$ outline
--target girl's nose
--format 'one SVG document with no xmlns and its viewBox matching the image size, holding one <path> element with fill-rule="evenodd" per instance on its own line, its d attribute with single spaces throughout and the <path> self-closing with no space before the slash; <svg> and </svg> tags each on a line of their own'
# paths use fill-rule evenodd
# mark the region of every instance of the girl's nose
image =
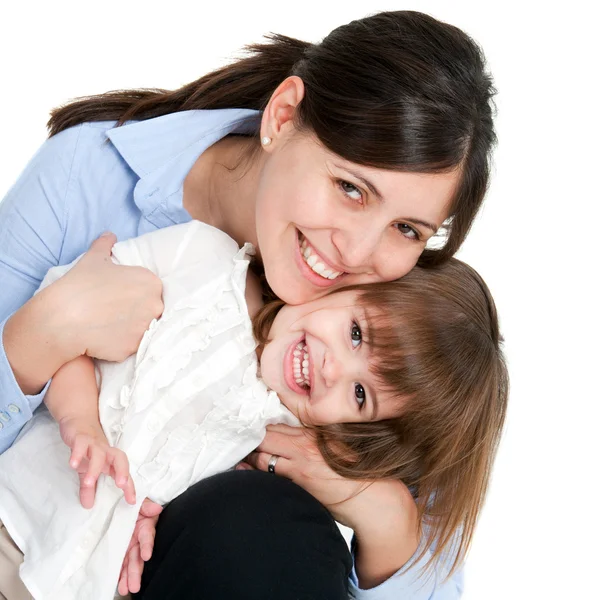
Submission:
<svg viewBox="0 0 600 600">
<path fill-rule="evenodd" d="M 325 353 L 325 358 L 322 370 L 322 375 L 324 382 L 326 388 L 331 388 L 338 382 L 343 373 L 343 366 L 341 362 L 334 357 L 330 351 Z"/>
</svg>

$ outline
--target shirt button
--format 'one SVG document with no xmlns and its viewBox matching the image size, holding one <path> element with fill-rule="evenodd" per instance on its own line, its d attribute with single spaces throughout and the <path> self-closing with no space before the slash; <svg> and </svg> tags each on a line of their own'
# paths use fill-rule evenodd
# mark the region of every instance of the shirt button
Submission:
<svg viewBox="0 0 600 600">
<path fill-rule="evenodd" d="M 0 430 L 3 429 L 4 426 L 2 422 L 0 422 Z"/>
<path fill-rule="evenodd" d="M 9 406 L 8 404 L 8 410 L 11 412 L 16 414 L 21 412 L 21 410 L 18 406 L 14 404 L 10 404 Z"/>
<path fill-rule="evenodd" d="M 11 420 L 11 419 L 10 415 L 6 412 L 4 411 L 0 411 L 0 419 L 5 422 L 7 422 Z"/>
</svg>

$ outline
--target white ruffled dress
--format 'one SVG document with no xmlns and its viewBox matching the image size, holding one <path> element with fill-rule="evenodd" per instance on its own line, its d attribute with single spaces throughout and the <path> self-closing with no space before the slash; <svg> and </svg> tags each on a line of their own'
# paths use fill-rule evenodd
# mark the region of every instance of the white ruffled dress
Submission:
<svg viewBox="0 0 600 600">
<path fill-rule="evenodd" d="M 115 245 L 112 258 L 119 264 L 145 266 L 160 276 L 163 282 L 164 313 L 161 319 L 152 323 L 135 355 L 120 363 L 96 362 L 101 390 L 99 404 L 101 422 L 110 443 L 126 452 L 136 488 L 138 504 L 130 507 L 111 478 L 100 476 L 94 509 L 84 510 L 78 502 L 78 477 L 68 464 L 70 452 L 60 438 L 57 425 L 45 409 L 39 410 L 24 429 L 15 445 L 0 456 L 0 518 L 25 556 L 20 575 L 36 600 L 110 600 L 114 596 L 120 568 L 134 528 L 140 505 L 145 496 L 164 505 L 201 479 L 230 468 L 261 443 L 268 423 L 299 423 L 257 376 L 255 345 L 245 299 L 245 283 L 252 246 L 247 243 L 242 249 L 224 232 L 197 221 L 156 231 Z M 76 263 L 50 270 L 42 288 L 69 270 Z"/>
</svg>

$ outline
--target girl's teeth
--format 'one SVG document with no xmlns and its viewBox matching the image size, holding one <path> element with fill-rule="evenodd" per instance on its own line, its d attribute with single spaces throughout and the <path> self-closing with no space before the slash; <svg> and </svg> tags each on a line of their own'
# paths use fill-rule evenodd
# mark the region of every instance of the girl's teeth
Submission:
<svg viewBox="0 0 600 600">
<path fill-rule="evenodd" d="M 318 260 L 316 256 L 312 255 L 308 257 L 306 263 L 312 268 L 314 267 Z"/>
<path fill-rule="evenodd" d="M 305 348 L 305 343 L 300 341 L 293 353 L 293 370 L 295 382 L 302 386 L 310 387 L 309 366 L 308 352 Z"/>
</svg>

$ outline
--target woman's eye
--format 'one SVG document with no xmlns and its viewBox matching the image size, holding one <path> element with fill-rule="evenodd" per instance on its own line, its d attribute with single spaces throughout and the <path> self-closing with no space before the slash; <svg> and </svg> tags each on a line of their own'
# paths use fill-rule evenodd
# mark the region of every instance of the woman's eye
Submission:
<svg viewBox="0 0 600 600">
<path fill-rule="evenodd" d="M 355 398 L 361 410 L 366 400 L 366 393 L 363 386 L 359 383 L 354 383 L 354 392 Z"/>
<path fill-rule="evenodd" d="M 362 333 L 359 325 L 353 321 L 351 329 L 351 343 L 354 348 L 358 347 L 362 341 Z"/>
<path fill-rule="evenodd" d="M 362 199 L 363 199 L 361 191 L 357 187 L 350 183 L 343 180 L 339 180 L 339 185 L 345 195 L 349 197 L 353 201 L 362 203 Z"/>
<path fill-rule="evenodd" d="M 406 237 L 410 239 L 419 240 L 420 238 L 419 233 L 411 226 L 407 224 L 402 223 L 398 223 L 396 226 L 398 230 Z"/>
</svg>

